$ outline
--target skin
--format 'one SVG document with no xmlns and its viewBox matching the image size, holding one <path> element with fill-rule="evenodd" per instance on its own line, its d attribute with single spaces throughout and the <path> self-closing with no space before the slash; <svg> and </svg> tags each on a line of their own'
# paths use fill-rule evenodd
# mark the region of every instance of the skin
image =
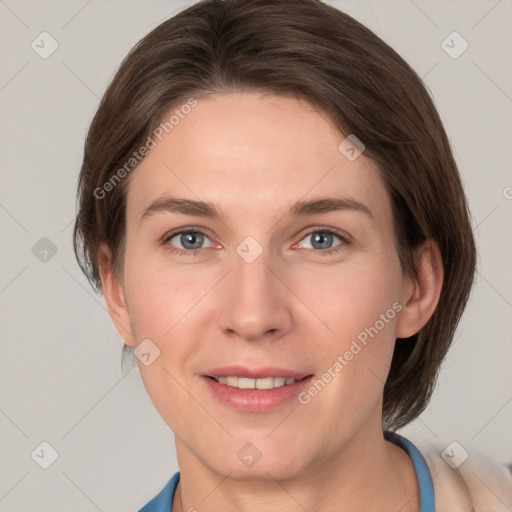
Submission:
<svg viewBox="0 0 512 512">
<path fill-rule="evenodd" d="M 126 344 L 136 347 L 148 337 L 161 351 L 149 367 L 137 361 L 145 387 L 158 412 L 174 432 L 181 478 L 173 503 L 173 511 L 201 511 L 288 512 L 306 509 L 315 512 L 375 511 L 419 511 L 418 488 L 412 463 L 404 451 L 382 438 L 382 396 L 396 337 L 409 337 L 421 329 L 437 306 L 442 280 L 442 266 L 438 246 L 430 240 L 418 253 L 418 279 L 403 274 L 396 249 L 390 198 L 377 169 L 364 154 L 350 162 L 337 148 L 344 138 L 325 113 L 298 99 L 247 93 L 217 94 L 197 101 L 198 105 L 163 138 L 131 175 L 127 195 L 127 223 L 123 274 L 118 278 L 112 271 L 108 247 L 100 250 L 100 272 L 109 312 Z M 293 399 L 273 411 L 243 412 L 232 409 L 210 395 L 201 376 L 207 369 L 234 364 L 282 367 L 313 374 L 319 379 L 362 331 L 373 324 L 397 301 L 403 308 L 307 405 Z M 140 218 L 154 199 L 167 195 L 211 202 L 222 212 L 222 220 L 162 211 Z M 287 213 L 294 202 L 324 197 L 352 198 L 368 206 L 373 216 L 349 209 L 294 218 Z M 205 235 L 201 249 L 192 256 L 170 251 L 192 251 L 186 240 L 170 233 L 190 226 Z M 264 252 L 250 264 L 236 253 L 236 248 L 247 236 L 253 236 Z M 249 441 L 261 451 L 263 457 L 251 468 L 242 465 L 236 454 Z M 347 241 L 332 235 L 321 249 L 311 233 L 339 230 Z"/>
</svg>

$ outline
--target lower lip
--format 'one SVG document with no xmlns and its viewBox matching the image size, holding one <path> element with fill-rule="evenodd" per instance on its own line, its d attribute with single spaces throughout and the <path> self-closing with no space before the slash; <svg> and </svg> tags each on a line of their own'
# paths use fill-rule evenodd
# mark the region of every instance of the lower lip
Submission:
<svg viewBox="0 0 512 512">
<path fill-rule="evenodd" d="M 213 395 L 219 400 L 232 408 L 240 411 L 253 412 L 263 412 L 272 410 L 281 406 L 286 402 L 297 396 L 305 387 L 307 387 L 314 376 L 312 375 L 304 379 L 291 384 L 267 390 L 249 389 L 241 389 L 223 384 L 216 381 L 211 378 L 204 376 L 202 378 Z"/>
</svg>

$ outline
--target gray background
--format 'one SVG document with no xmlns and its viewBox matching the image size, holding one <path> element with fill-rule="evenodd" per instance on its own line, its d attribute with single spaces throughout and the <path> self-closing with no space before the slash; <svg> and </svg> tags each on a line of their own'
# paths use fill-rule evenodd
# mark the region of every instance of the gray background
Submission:
<svg viewBox="0 0 512 512">
<path fill-rule="evenodd" d="M 74 261 L 71 239 L 76 181 L 86 132 L 100 98 L 122 58 L 141 36 L 189 3 L 174 1 L 40 1 L 0 0 L 1 73 L 0 78 L 0 133 L 1 145 L 0 221 L 2 241 L 0 277 L 1 338 L 0 349 L 0 512 L 113 511 L 136 510 L 158 491 L 177 469 L 173 434 L 154 409 L 144 389 L 137 369 L 120 371 L 121 342 L 106 311 L 102 297 L 96 297 Z M 437 390 L 429 408 L 404 432 L 413 439 L 439 439 L 445 446 L 455 440 L 463 447 L 474 447 L 504 461 L 512 461 L 512 291 L 512 200 L 511 149 L 512 75 L 510 66 L 512 1 L 498 1 L 339 1 L 329 2 L 364 23 L 397 50 L 423 78 L 430 89 L 444 121 L 463 175 L 472 212 L 480 258 L 477 284 L 450 353 L 442 369 Z M 58 459 L 47 469 L 42 469 L 30 455 L 45 440 L 58 452 Z M 60 46 L 45 60 L 30 47 L 43 30 L 49 32 Z M 440 43 L 455 30 L 470 44 L 456 60 L 446 53 Z M 45 254 L 48 244 L 47 237 L 58 251 Z M 40 460 L 50 455 L 39 448 Z M 461 47 L 459 41 L 453 42 L 454 51 Z"/>
</svg>

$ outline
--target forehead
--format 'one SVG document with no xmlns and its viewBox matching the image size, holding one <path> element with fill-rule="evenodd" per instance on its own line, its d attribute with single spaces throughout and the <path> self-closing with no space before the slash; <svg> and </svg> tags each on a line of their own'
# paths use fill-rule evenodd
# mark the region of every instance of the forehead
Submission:
<svg viewBox="0 0 512 512">
<path fill-rule="evenodd" d="M 163 124 L 173 116 L 174 125 L 169 123 L 154 147 L 133 173 L 128 190 L 128 211 L 141 214 L 151 201 L 169 194 L 221 204 L 223 211 L 236 210 L 237 214 L 276 209 L 310 197 L 329 196 L 349 197 L 358 201 L 386 206 L 387 194 L 378 172 L 364 153 L 352 162 L 337 148 L 346 137 L 334 125 L 327 114 L 302 100 L 256 93 L 232 93 L 197 99 L 196 107 L 180 110 L 179 103 L 163 116 Z"/>
</svg>

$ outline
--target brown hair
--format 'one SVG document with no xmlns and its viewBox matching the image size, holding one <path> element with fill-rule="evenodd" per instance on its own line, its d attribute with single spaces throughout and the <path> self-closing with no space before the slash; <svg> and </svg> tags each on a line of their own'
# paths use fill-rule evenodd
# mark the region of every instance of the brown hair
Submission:
<svg viewBox="0 0 512 512">
<path fill-rule="evenodd" d="M 99 243 L 105 242 L 112 252 L 113 269 L 122 277 L 125 224 L 125 200 L 129 176 L 105 190 L 104 186 L 129 161 L 134 151 L 142 146 L 171 107 L 192 98 L 220 92 L 253 90 L 305 99 L 329 114 L 342 133 L 355 134 L 366 145 L 365 154 L 375 162 L 388 188 L 392 201 L 398 253 L 404 272 L 414 273 L 413 249 L 430 237 L 439 244 L 444 270 L 444 280 L 438 306 L 432 317 L 419 333 L 405 340 L 397 340 L 390 371 L 384 390 L 383 418 L 385 427 L 391 429 L 402 426 L 416 418 L 428 404 L 434 388 L 439 367 L 450 345 L 470 292 L 475 272 L 476 252 L 464 192 L 448 139 L 437 111 L 421 79 L 397 53 L 371 31 L 349 16 L 317 0 L 206 0 L 195 4 L 158 26 L 138 43 L 125 58 L 103 97 L 88 133 L 78 187 L 79 208 L 73 236 L 75 253 L 81 267 L 96 291 L 102 290 L 97 264 Z"/>
</svg>

